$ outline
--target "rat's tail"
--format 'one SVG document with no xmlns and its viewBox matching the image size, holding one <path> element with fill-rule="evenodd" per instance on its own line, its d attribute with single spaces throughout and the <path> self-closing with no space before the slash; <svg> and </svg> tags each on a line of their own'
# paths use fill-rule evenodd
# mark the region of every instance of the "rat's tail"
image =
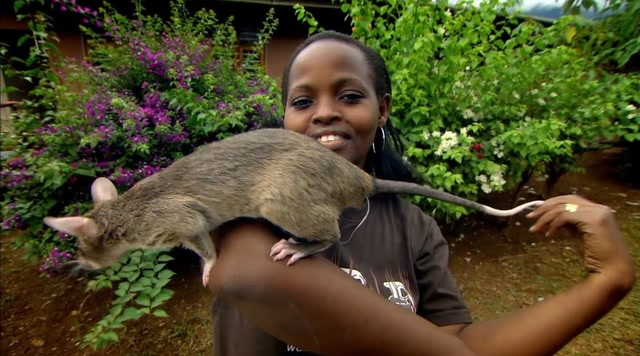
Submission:
<svg viewBox="0 0 640 356">
<path fill-rule="evenodd" d="M 452 194 L 423 185 L 407 182 L 378 179 L 374 179 L 374 193 L 386 193 L 405 194 L 418 195 L 439 200 L 474 209 L 486 214 L 503 217 L 514 215 L 530 207 L 538 206 L 544 201 L 535 201 L 529 202 L 508 210 L 499 210 Z"/>
</svg>

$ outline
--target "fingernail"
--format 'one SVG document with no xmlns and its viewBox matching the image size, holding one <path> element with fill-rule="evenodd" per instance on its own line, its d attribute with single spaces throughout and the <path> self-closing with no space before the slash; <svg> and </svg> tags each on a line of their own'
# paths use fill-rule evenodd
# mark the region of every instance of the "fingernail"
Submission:
<svg viewBox="0 0 640 356">
<path fill-rule="evenodd" d="M 524 217 L 530 218 L 535 215 L 534 214 L 533 212 L 532 212 L 528 214 Z"/>
<path fill-rule="evenodd" d="M 530 227 L 529 231 L 532 232 L 536 230 L 536 225 L 534 225 Z"/>
</svg>

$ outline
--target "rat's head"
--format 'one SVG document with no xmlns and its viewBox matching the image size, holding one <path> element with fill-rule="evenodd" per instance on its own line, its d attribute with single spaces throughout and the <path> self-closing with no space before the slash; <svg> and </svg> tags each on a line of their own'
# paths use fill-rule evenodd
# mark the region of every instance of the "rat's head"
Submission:
<svg viewBox="0 0 640 356">
<path fill-rule="evenodd" d="M 106 225 L 104 221 L 100 221 L 95 218 L 97 212 L 103 209 L 107 203 L 117 197 L 117 191 L 114 185 L 106 178 L 98 178 L 94 182 L 91 188 L 92 197 L 95 205 L 93 210 L 88 214 L 84 216 L 60 217 L 48 217 L 44 218 L 45 224 L 58 231 L 66 233 L 76 238 L 78 248 L 76 254 L 76 258 L 73 262 L 79 268 L 89 270 L 97 270 L 107 268 L 119 260 L 126 251 L 118 244 L 110 244 L 108 238 L 106 238 Z"/>
<path fill-rule="evenodd" d="M 350 36 L 332 31 L 328 31 L 311 36 L 296 49 L 284 71 L 282 82 L 282 99 L 285 110 L 284 124 L 286 129 L 292 130 L 314 138 L 354 164 L 381 178 L 401 180 L 412 180 L 410 171 L 405 167 L 401 154 L 402 148 L 397 131 L 388 119 L 391 106 L 391 87 L 390 78 L 385 61 L 378 52 Z"/>
</svg>

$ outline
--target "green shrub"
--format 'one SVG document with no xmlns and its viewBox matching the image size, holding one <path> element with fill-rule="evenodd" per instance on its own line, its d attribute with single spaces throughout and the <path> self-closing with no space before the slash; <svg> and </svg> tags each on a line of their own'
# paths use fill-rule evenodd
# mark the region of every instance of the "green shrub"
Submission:
<svg viewBox="0 0 640 356">
<path fill-rule="evenodd" d="M 419 168 L 431 185 L 476 201 L 489 194 L 517 187 L 535 172 L 549 176 L 549 187 L 566 171 L 575 170 L 581 154 L 617 140 L 638 141 L 640 123 L 637 109 L 640 78 L 636 75 L 611 74 L 598 67 L 596 62 L 571 43 L 566 34 L 581 17 L 567 16 L 547 26 L 507 12 L 516 2 L 488 1 L 476 4 L 465 0 L 450 8 L 447 0 L 427 3 L 416 0 L 392 1 L 340 0 L 342 11 L 353 20 L 353 36 L 381 52 L 388 64 L 394 87 L 391 120 L 400 129 L 408 147 L 407 159 Z M 457 219 L 471 211 L 463 207 L 419 197 L 411 198 L 443 222 Z M 322 28 L 302 6 L 296 6 L 298 18 L 308 23 L 312 32 Z"/>
<path fill-rule="evenodd" d="M 30 99 L 22 104 L 14 119 L 15 135 L 3 141 L 3 150 L 10 149 L 14 152 L 2 174 L 4 231 L 28 228 L 19 240 L 33 258 L 45 258 L 41 271 L 54 275 L 63 263 L 72 258 L 76 247 L 74 239 L 44 227 L 42 221 L 45 216 L 81 215 L 91 207 L 90 184 L 97 176 L 108 176 L 122 192 L 138 181 L 163 169 L 174 160 L 190 153 L 200 145 L 238 133 L 277 123 L 281 115 L 275 82 L 266 76 L 260 67 L 236 68 L 236 34 L 229 21 L 220 22 L 212 11 L 201 10 L 191 14 L 186 11 L 182 0 L 172 5 L 171 20 L 167 22 L 155 16 L 145 15 L 138 3 L 135 19 L 129 19 L 107 6 L 96 10 L 77 6 L 72 0 L 53 2 L 57 11 L 72 11 L 85 22 L 81 30 L 91 38 L 89 59 L 85 62 L 55 56 L 31 39 L 32 53 L 49 64 L 31 73 L 40 75 Z M 132 251 L 122 261 L 88 284 L 90 290 L 117 285 L 112 309 L 83 340 L 84 345 L 103 347 L 119 338 L 113 330 L 123 326 L 123 322 L 152 313 L 157 316 L 167 315 L 159 307 L 171 297 L 172 291 L 166 287 L 173 273 L 165 268 L 170 257 L 163 251 Z M 18 16 L 44 11 L 39 1 L 15 1 Z M 258 46 L 264 45 L 277 23 L 269 12 Z M 35 35 L 50 24 L 46 21 L 33 26 Z M 26 72 L 8 71 L 14 75 L 27 76 Z"/>
</svg>

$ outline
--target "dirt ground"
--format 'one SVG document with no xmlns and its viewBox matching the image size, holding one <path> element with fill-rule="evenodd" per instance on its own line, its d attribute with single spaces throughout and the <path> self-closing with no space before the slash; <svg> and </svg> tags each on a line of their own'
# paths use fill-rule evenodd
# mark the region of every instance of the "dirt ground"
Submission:
<svg viewBox="0 0 640 356">
<path fill-rule="evenodd" d="M 176 295 L 164 306 L 170 317 L 163 319 L 149 317 L 126 325 L 119 344 L 102 352 L 80 349 L 78 340 L 108 311 L 112 297 L 110 290 L 91 294 L 85 292 L 86 281 L 66 277 L 42 278 L 37 266 L 21 259 L 23 252 L 11 249 L 12 236 L 4 236 L 1 247 L 1 355 L 196 355 L 212 353 L 210 318 L 211 295 L 201 286 L 198 259 L 188 252 L 176 253 L 172 269 L 177 273 L 170 285 Z M 458 232 L 448 234 L 451 250 L 451 268 L 478 321 L 502 316 L 563 290 L 583 277 L 581 239 L 564 233 L 550 239 L 528 233 L 530 222 L 520 216 L 500 227 L 485 219 L 477 219 Z M 587 169 L 587 174 L 566 174 L 554 189 L 553 195 L 576 193 L 614 208 L 640 267 L 640 188 L 620 166 L 617 152 L 602 152 L 588 155 L 583 164 Z M 636 288 L 613 312 L 577 338 L 560 353 L 564 355 L 623 355 L 640 354 L 640 288 Z M 535 189 L 535 184 L 524 190 Z"/>
</svg>

